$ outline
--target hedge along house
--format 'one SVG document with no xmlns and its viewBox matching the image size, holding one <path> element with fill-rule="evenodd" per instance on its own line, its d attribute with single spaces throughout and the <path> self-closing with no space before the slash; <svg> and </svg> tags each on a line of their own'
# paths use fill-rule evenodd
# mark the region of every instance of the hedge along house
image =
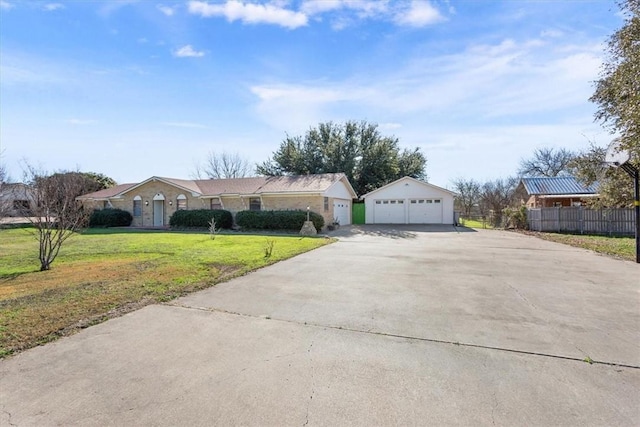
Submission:
<svg viewBox="0 0 640 427">
<path fill-rule="evenodd" d="M 304 210 L 309 209 L 323 216 L 327 225 L 337 220 L 340 224 L 351 224 L 351 202 L 356 195 L 346 176 L 342 173 L 309 175 L 196 180 L 184 180 L 154 176 L 140 183 L 134 184 L 125 184 L 81 196 L 77 198 L 87 207 L 100 209 L 105 208 L 117 208 L 130 212 L 133 217 L 132 227 L 163 227 L 169 225 L 169 219 L 176 210 L 199 209 L 225 209 L 234 214 L 246 210 Z"/>
<path fill-rule="evenodd" d="M 362 196 L 365 201 L 365 224 L 454 224 L 454 199 L 455 193 L 428 183 L 409 177 L 399 179 Z"/>
</svg>

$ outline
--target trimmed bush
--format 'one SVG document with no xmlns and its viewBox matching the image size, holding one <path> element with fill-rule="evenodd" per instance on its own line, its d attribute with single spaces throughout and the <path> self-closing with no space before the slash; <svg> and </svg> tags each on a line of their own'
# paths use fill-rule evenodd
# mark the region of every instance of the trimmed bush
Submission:
<svg viewBox="0 0 640 427">
<path fill-rule="evenodd" d="M 274 230 L 294 230 L 299 231 L 302 227 L 307 217 L 307 211 L 243 211 L 236 214 L 236 223 L 241 227 L 247 229 Z M 310 212 L 310 219 L 314 224 L 317 231 L 321 231 L 324 225 L 324 217 L 314 212 Z"/>
<path fill-rule="evenodd" d="M 115 227 L 130 226 L 133 219 L 131 213 L 120 209 L 106 208 L 107 209 L 95 210 L 93 211 L 90 217 L 89 223 L 89 227 Z"/>
<path fill-rule="evenodd" d="M 171 227 L 178 228 L 201 228 L 208 229 L 211 219 L 214 218 L 217 228 L 230 229 L 233 224 L 233 218 L 231 213 L 226 210 L 219 210 L 199 209 L 197 210 L 177 210 L 170 218 L 169 223 Z"/>
</svg>

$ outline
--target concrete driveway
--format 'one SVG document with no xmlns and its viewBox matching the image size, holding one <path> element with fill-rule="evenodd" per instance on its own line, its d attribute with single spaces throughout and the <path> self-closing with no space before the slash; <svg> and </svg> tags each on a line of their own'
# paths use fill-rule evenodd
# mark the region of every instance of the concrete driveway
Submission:
<svg viewBox="0 0 640 427">
<path fill-rule="evenodd" d="M 339 230 L 340 242 L 164 305 L 154 305 L 0 362 L 0 425 L 467 425 L 638 425 L 640 417 L 640 265 L 517 234 L 498 231 L 459 232 L 452 227 L 353 227 Z"/>
</svg>

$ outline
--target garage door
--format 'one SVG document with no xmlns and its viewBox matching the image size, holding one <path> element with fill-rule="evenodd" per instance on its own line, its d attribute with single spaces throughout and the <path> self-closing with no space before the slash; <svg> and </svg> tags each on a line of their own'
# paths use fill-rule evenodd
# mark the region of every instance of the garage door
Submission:
<svg viewBox="0 0 640 427">
<path fill-rule="evenodd" d="M 334 214 L 334 218 L 337 218 L 340 225 L 347 225 L 351 224 L 350 217 L 351 206 L 350 205 L 350 201 L 341 199 L 334 199 L 334 208 L 333 210 Z"/>
<path fill-rule="evenodd" d="M 443 222 L 442 205 L 442 199 L 411 199 L 409 202 L 409 223 L 414 224 L 440 224 Z"/>
<path fill-rule="evenodd" d="M 404 200 L 396 199 L 390 199 L 388 200 L 375 200 L 374 207 L 374 223 L 385 224 L 405 224 L 405 207 Z"/>
</svg>

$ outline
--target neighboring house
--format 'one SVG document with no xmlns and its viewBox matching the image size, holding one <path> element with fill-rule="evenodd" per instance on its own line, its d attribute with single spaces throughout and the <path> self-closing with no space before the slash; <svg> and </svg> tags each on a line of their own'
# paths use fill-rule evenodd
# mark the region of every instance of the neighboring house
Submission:
<svg viewBox="0 0 640 427">
<path fill-rule="evenodd" d="M 336 220 L 341 224 L 351 224 L 351 200 L 357 196 L 345 175 L 341 173 L 296 176 L 258 177 L 227 179 L 187 180 L 158 177 L 154 176 L 140 183 L 125 184 L 78 197 L 86 205 L 98 209 L 111 207 L 129 211 L 133 216 L 132 226 L 149 227 L 160 227 L 168 225 L 170 216 L 177 210 L 188 209 L 224 209 L 234 213 L 246 210 L 306 210 L 308 206 L 311 211 L 321 214 L 325 220 L 325 224 L 330 224 Z"/>
<path fill-rule="evenodd" d="M 528 196 L 528 200 L 523 201 L 528 208 L 557 207 L 568 206 L 582 206 L 589 198 L 597 198 L 599 195 L 597 182 L 590 186 L 586 186 L 581 183 L 574 177 L 569 176 L 567 177 L 550 177 L 522 178 L 517 190 L 524 190 Z"/>
<path fill-rule="evenodd" d="M 29 213 L 33 203 L 33 198 L 27 185 L 22 183 L 2 183 L 0 186 L 0 216 L 21 216 Z"/>
<path fill-rule="evenodd" d="M 404 177 L 362 196 L 365 201 L 365 224 L 454 224 L 454 193 L 450 191 L 410 177 Z"/>
</svg>

